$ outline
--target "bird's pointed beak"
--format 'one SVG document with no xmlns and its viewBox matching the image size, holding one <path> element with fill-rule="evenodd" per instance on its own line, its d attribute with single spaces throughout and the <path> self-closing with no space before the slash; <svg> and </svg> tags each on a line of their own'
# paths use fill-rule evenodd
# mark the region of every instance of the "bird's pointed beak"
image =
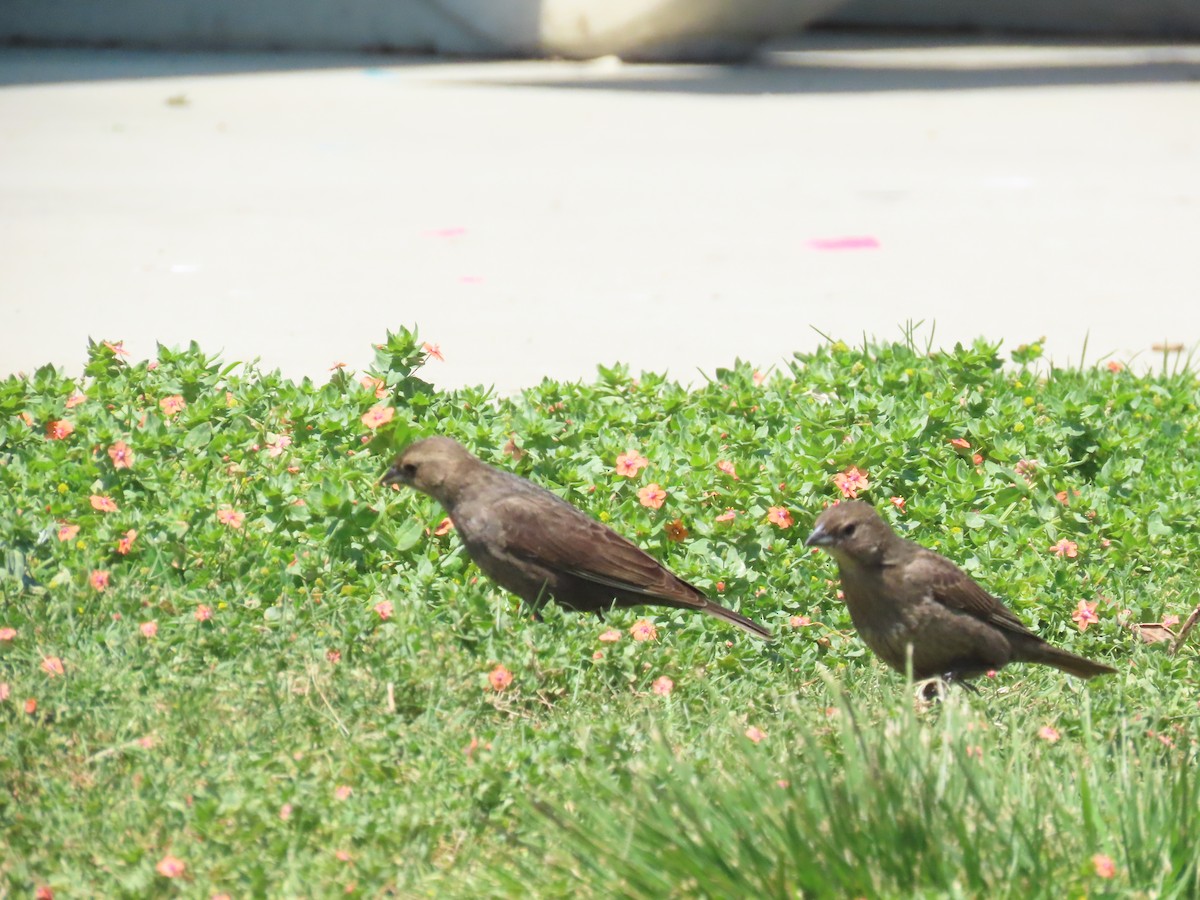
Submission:
<svg viewBox="0 0 1200 900">
<path fill-rule="evenodd" d="M 822 547 L 829 546 L 832 542 L 832 537 L 825 529 L 822 525 L 817 525 L 810 534 L 805 541 L 805 547 Z"/>
<path fill-rule="evenodd" d="M 394 462 L 380 479 L 380 484 L 387 486 L 395 484 L 405 484 L 407 482 L 402 469 L 398 462 Z"/>
</svg>

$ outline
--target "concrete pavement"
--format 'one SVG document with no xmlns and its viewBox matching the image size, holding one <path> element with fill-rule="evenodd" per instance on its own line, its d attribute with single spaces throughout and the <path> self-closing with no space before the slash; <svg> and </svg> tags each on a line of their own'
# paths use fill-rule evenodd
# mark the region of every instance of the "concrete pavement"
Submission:
<svg viewBox="0 0 1200 900">
<path fill-rule="evenodd" d="M 8 49 L 0 52 L 0 298 L 0 375 L 52 361 L 79 370 L 87 337 L 121 339 L 137 357 L 193 339 L 211 351 L 321 378 L 335 360 L 362 366 L 386 328 L 415 323 L 447 356 L 427 374 L 440 386 L 485 382 L 507 392 L 548 377 L 591 378 L 597 363 L 625 362 L 688 380 L 740 357 L 765 368 L 819 342 L 818 331 L 855 342 L 865 333 L 892 339 L 906 320 L 935 322 L 938 345 L 982 335 L 1014 344 L 1046 336 L 1055 361 L 1076 360 L 1089 333 L 1089 356 L 1152 357 L 1151 344 L 1200 340 L 1200 46 L 1022 45 L 817 35 L 773 49 L 756 67 L 629 66 L 614 62 L 454 62 L 374 56 L 187 55 L 106 51 Z"/>
</svg>

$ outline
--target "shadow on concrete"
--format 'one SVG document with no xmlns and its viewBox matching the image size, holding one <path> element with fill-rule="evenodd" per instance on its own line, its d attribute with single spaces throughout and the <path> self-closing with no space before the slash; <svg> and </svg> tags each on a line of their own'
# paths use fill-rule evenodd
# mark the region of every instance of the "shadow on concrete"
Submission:
<svg viewBox="0 0 1200 900">
<path fill-rule="evenodd" d="M 22 46 L 0 48 L 0 87 L 23 85 L 196 76 L 216 76 L 341 69 L 390 70 L 398 67 L 450 65 L 455 61 L 442 56 L 380 52 L 196 51 L 171 51 L 118 48 L 46 48 Z"/>
<path fill-rule="evenodd" d="M 738 66 L 671 67 L 656 71 L 642 67 L 610 76 L 587 75 L 566 79 L 479 79 L 472 83 L 496 87 L 519 87 L 609 91 L 669 92 L 712 95 L 817 94 L 911 91 L 945 91 L 1013 88 L 1042 88 L 1185 83 L 1200 82 L 1200 61 L 1128 63 L 1117 65 L 1057 65 L 969 67 L 949 66 L 882 66 L 795 62 Z"/>
</svg>

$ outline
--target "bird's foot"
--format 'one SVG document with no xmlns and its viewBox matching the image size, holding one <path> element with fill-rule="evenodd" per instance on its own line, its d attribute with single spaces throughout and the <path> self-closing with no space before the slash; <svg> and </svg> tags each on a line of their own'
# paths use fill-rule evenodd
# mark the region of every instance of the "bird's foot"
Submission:
<svg viewBox="0 0 1200 900">
<path fill-rule="evenodd" d="M 939 701 L 944 700 L 951 685 L 957 685 L 970 692 L 978 694 L 980 690 L 956 672 L 951 671 L 915 682 L 918 698 L 926 702 Z"/>
</svg>

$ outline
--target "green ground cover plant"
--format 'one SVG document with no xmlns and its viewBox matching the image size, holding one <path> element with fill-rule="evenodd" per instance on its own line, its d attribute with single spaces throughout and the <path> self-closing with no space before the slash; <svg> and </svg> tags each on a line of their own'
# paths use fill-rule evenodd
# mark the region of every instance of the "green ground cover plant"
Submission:
<svg viewBox="0 0 1200 900">
<path fill-rule="evenodd" d="M 1195 510 L 1200 481 L 1198 382 L 1187 366 L 1138 375 L 1117 364 L 1056 369 L 1030 344 L 1007 358 L 985 341 L 939 353 L 913 339 L 851 347 L 836 341 L 764 373 L 741 361 L 689 388 L 659 375 L 602 367 L 593 383 L 544 382 L 508 399 L 482 389 L 438 390 L 420 376 L 436 349 L 406 329 L 387 336 L 367 373 L 335 369 L 324 385 L 214 358 L 195 346 L 132 362 L 114 342 L 91 345 L 82 377 L 47 367 L 0 383 L 0 890 L 12 896 L 782 897 L 1200 897 L 1197 640 L 1167 641 L 1200 598 Z M 707 616 L 658 609 L 611 611 L 604 620 L 546 608 L 543 622 L 478 574 L 432 500 L 377 484 L 396 446 L 432 432 L 455 437 L 487 460 L 537 481 L 629 536 L 691 582 L 776 632 L 766 646 Z M 835 564 L 802 545 L 822 507 L 852 493 L 875 504 L 900 532 L 952 558 L 1054 644 L 1117 666 L 1118 674 L 1084 684 L 1050 669 L 1014 666 L 929 706 L 863 647 L 836 595 Z"/>
</svg>

